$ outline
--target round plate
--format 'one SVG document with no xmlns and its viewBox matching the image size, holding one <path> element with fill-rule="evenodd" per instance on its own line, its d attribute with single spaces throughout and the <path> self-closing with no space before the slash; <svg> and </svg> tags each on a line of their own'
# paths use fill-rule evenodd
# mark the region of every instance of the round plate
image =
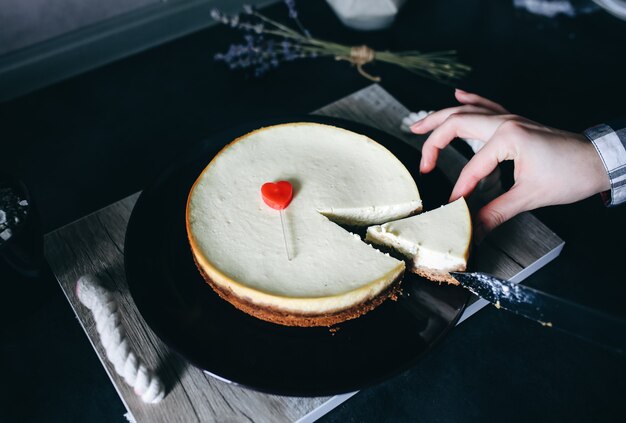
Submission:
<svg viewBox="0 0 626 423">
<path fill-rule="evenodd" d="M 139 310 L 150 327 L 165 343 L 194 365 L 219 378 L 265 392 L 286 395 L 309 396 L 331 395 L 354 391 L 383 380 L 408 368 L 423 354 L 439 341 L 456 324 L 470 295 L 460 287 L 439 285 L 407 272 L 402 285 L 402 294 L 397 301 L 388 300 L 376 309 L 357 319 L 342 323 L 331 329 L 325 327 L 311 328 L 288 327 L 266 322 L 247 315 L 220 298 L 203 279 L 195 266 L 187 239 L 185 224 L 186 201 L 190 188 L 203 169 L 221 148 L 234 139 L 257 128 L 285 122 L 306 121 L 330 124 L 364 134 L 384 145 L 402 161 L 416 179 L 426 211 L 446 203 L 451 188 L 442 175 L 436 172 L 423 176 L 418 173 L 419 152 L 386 133 L 350 121 L 314 116 L 300 116 L 249 123 L 220 133 L 201 143 L 167 170 L 140 196 L 131 215 L 125 240 L 125 266 L 130 291 Z"/>
</svg>

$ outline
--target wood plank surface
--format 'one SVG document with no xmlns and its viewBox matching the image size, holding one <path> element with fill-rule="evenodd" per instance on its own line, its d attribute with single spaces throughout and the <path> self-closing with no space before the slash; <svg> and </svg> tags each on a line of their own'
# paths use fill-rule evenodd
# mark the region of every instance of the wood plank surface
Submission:
<svg viewBox="0 0 626 423">
<path fill-rule="evenodd" d="M 329 398 L 307 398 L 285 397 L 263 394 L 220 381 L 187 364 L 164 345 L 145 324 L 128 291 L 124 272 L 123 255 L 123 244 L 127 221 L 138 194 L 127 198 L 46 236 L 46 255 L 69 300 L 126 406 L 138 422 L 164 422 L 221 421 L 244 422 L 262 421 L 293 422 L 326 402 Z M 124 327 L 133 346 L 149 367 L 156 369 L 163 378 L 169 389 L 168 395 L 159 405 L 145 405 L 115 372 L 110 362 L 106 360 L 104 350 L 100 343 L 91 313 L 75 297 L 74 286 L 77 279 L 85 273 L 92 273 L 99 277 L 113 293 L 118 303 Z"/>
<path fill-rule="evenodd" d="M 314 398 L 284 397 L 264 394 L 235 386 L 211 377 L 187 363 L 169 350 L 145 324 L 129 293 L 124 270 L 123 244 L 128 219 L 139 194 L 135 194 L 45 236 L 45 253 L 50 265 L 79 320 L 125 405 L 137 422 L 280 422 L 309 421 L 320 416 L 349 397 L 350 395 Z M 155 369 L 163 377 L 169 393 L 162 402 L 154 405 L 144 404 L 115 372 L 102 347 L 90 312 L 79 303 L 74 291 L 75 284 L 79 277 L 88 273 L 95 274 L 111 289 L 119 305 L 123 324 L 131 345 L 151 368 Z M 480 249 L 476 262 L 477 269 L 507 278 L 515 277 L 557 251 L 562 242 L 556 235 L 530 214 L 525 214 L 508 223 Z M 379 85 L 373 85 L 319 110 L 315 113 L 349 119 L 370 125 L 390 133 L 419 149 L 425 138 L 406 134 L 400 131 L 400 122 L 409 112 Z M 449 180 L 454 180 L 467 159 L 449 147 L 441 156 L 440 164 Z"/>
</svg>

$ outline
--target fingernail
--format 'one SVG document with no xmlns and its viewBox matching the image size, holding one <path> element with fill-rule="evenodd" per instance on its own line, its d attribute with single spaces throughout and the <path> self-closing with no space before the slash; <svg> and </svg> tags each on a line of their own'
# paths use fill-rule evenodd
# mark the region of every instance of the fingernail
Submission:
<svg viewBox="0 0 626 423">
<path fill-rule="evenodd" d="M 457 93 L 463 94 L 467 94 L 467 92 L 459 88 L 456 88 L 455 91 Z"/>
<path fill-rule="evenodd" d="M 422 125 L 423 121 L 423 119 L 420 119 L 420 120 L 412 124 L 410 128 L 412 130 L 414 130 L 418 128 Z"/>
<path fill-rule="evenodd" d="M 425 164 L 425 161 L 423 155 L 422 158 L 420 160 L 419 169 L 421 175 L 423 173 L 423 169 Z"/>
</svg>

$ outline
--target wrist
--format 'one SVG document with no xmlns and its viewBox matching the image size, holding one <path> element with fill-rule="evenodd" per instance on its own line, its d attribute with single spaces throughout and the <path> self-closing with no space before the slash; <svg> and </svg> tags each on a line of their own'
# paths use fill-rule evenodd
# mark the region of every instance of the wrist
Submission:
<svg viewBox="0 0 626 423">
<path fill-rule="evenodd" d="M 611 181 L 609 175 L 609 170 L 595 144 L 584 138 L 586 153 L 591 171 L 589 176 L 592 177 L 595 194 L 609 191 L 611 190 Z"/>
</svg>

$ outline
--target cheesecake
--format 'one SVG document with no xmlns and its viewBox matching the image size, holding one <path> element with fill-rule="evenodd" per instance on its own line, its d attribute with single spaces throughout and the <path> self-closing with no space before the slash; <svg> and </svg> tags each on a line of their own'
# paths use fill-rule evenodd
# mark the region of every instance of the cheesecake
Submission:
<svg viewBox="0 0 626 423">
<path fill-rule="evenodd" d="M 406 218 L 379 225 L 368 227 L 365 240 L 374 244 L 381 245 L 391 248 L 405 257 L 409 263 L 409 270 L 431 280 L 453 284 L 459 284 L 448 272 L 466 270 L 471 241 L 472 229 L 470 213 L 465 201 L 462 197 L 453 202 L 430 211 Z"/>
<path fill-rule="evenodd" d="M 406 168 L 390 151 L 366 136 L 328 125 L 300 122 L 265 127 L 242 136 L 223 148 L 200 174 L 189 193 L 186 212 L 187 233 L 194 260 L 202 276 L 217 294 L 237 308 L 255 317 L 275 323 L 293 326 L 328 326 L 362 315 L 396 294 L 405 269 L 405 263 L 377 250 L 341 226 L 370 226 L 405 217 L 420 211 L 422 204 L 416 183 Z M 281 211 L 269 207 L 261 197 L 261 186 L 266 182 L 288 181 L 293 186 L 293 196 L 287 208 Z"/>
</svg>

